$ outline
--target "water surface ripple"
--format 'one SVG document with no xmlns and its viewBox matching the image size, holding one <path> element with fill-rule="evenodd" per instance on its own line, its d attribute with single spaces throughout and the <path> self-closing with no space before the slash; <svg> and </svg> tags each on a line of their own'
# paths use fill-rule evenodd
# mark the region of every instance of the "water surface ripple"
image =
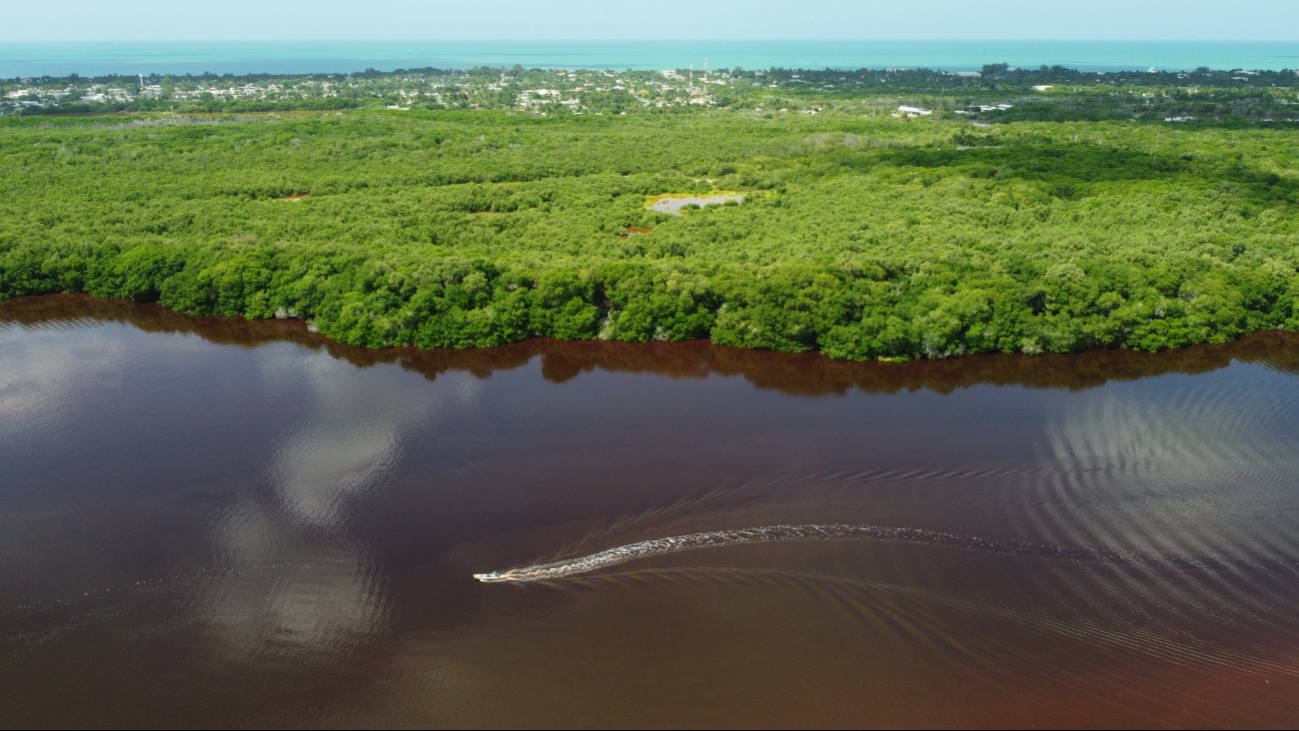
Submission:
<svg viewBox="0 0 1299 731">
<path fill-rule="evenodd" d="M 1299 337 L 1280 332 L 1160 354 L 1105 351 L 1069 356 L 980 356 L 935 363 L 861 364 L 708 345 L 541 341 L 470 351 L 355 350 L 323 339 L 298 322 L 186 317 L 151 306 L 75 296 L 0 301 L 0 718 L 6 725 L 663 726 L 1294 726 L 1299 710 Z"/>
</svg>

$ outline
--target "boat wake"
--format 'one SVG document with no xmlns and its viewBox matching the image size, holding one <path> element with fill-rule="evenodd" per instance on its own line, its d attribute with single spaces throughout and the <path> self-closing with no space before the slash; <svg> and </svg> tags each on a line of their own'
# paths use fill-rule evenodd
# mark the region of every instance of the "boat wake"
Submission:
<svg viewBox="0 0 1299 731">
<path fill-rule="evenodd" d="M 585 556 L 488 573 L 474 574 L 474 578 L 482 582 L 537 582 L 577 576 L 635 560 L 699 549 L 726 547 L 746 544 L 819 540 L 872 540 L 914 543 L 991 552 L 1085 561 L 1122 562 L 1127 558 L 1115 552 L 1017 541 L 1000 541 L 978 537 L 917 529 L 867 525 L 823 524 L 819 525 L 778 525 L 706 532 L 647 540 L 616 547 Z"/>
</svg>

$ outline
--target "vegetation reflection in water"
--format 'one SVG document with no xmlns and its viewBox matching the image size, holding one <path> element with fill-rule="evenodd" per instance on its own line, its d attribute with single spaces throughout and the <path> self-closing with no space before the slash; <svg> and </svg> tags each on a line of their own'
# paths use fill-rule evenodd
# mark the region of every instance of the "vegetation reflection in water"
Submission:
<svg viewBox="0 0 1299 731">
<path fill-rule="evenodd" d="M 1199 374 L 1225 368 L 1234 361 L 1257 363 L 1289 373 L 1299 374 L 1299 334 L 1266 330 L 1228 344 L 1192 346 L 1155 354 L 1134 350 L 1096 350 L 1070 355 L 973 355 L 952 361 L 922 361 L 905 364 L 844 362 L 812 353 L 801 354 L 758 352 L 701 341 L 678 343 L 626 343 L 614 341 L 561 341 L 542 337 L 490 348 L 420 350 L 412 348 L 371 349 L 345 345 L 311 331 L 301 321 L 184 315 L 155 305 L 142 305 L 127 301 L 72 295 L 16 298 L 0 302 L 0 322 L 27 323 L 89 319 L 127 323 L 148 332 L 193 334 L 215 343 L 252 347 L 286 341 L 317 349 L 361 368 L 391 362 L 435 380 L 442 373 L 462 371 L 484 378 L 498 371 L 519 369 L 540 357 L 545 379 L 562 383 L 594 370 L 655 374 L 675 378 L 700 379 L 710 375 L 741 376 L 760 388 L 801 395 L 842 394 L 854 389 L 868 393 L 892 393 L 922 390 L 947 393 L 981 384 L 1077 390 L 1174 373 Z"/>
<path fill-rule="evenodd" d="M 209 642 L 184 653 L 267 684 L 277 705 L 276 678 L 345 675 L 352 666 L 415 685 L 401 698 L 433 698 L 481 726 L 505 712 L 481 699 L 538 685 L 548 695 L 603 688 L 600 678 L 571 679 L 587 663 L 606 676 L 634 666 L 638 682 L 668 690 L 673 673 L 649 650 L 632 657 L 626 627 L 672 627 L 654 640 L 700 665 L 731 636 L 772 653 L 757 664 L 788 670 L 790 654 L 816 648 L 810 677 L 833 685 L 833 672 L 883 682 L 836 651 L 886 659 L 888 676 L 915 671 L 899 690 L 977 688 L 960 712 L 984 707 L 983 726 L 1032 707 L 1031 719 L 1066 719 L 1066 709 L 1104 708 L 1112 721 L 1215 720 L 1266 725 L 1286 716 L 1285 699 L 1260 704 L 1260 689 L 1299 683 L 1296 515 L 1299 343 L 1291 333 L 1260 333 L 1233 343 L 1157 354 L 1113 351 L 1066 356 L 982 356 L 937 363 L 850 363 L 811 354 L 758 353 L 701 342 L 641 344 L 540 340 L 483 350 L 358 349 L 332 342 L 298 322 L 189 317 L 151 305 L 62 296 L 0 302 L 0 334 L 10 341 L 87 343 L 123 332 L 192 374 L 191 387 L 232 378 L 231 363 L 260 363 L 289 388 L 268 414 L 303 400 L 306 408 L 268 436 L 267 460 L 249 467 L 267 483 L 200 500 L 209 529 L 199 551 L 217 554 L 178 594 Z M 606 453 L 600 411 L 629 407 L 615 416 L 644 449 L 673 455 L 647 477 L 626 469 L 609 491 L 609 469 L 646 463 Z M 472 584 L 467 574 L 579 539 L 574 543 L 493 577 L 522 588 L 517 592 Z M 1023 452 L 958 451 L 981 437 L 969 425 L 992 425 Z M 844 469 L 778 472 L 766 453 L 799 460 L 824 445 L 816 459 Z M 98 415 L 93 404 L 79 404 L 78 418 L 130 430 L 150 420 Z M 810 719 L 825 710 L 822 695 L 802 707 L 783 684 L 772 697 Z M 147 371 L 134 401 L 171 392 L 161 371 Z M 591 643 L 635 659 L 615 668 L 580 654 Z M 752 671 L 734 667 L 721 692 L 762 685 Z M 26 680 L 13 675 L 8 707 L 29 708 Z M 345 676 L 367 691 L 366 704 L 398 703 L 360 677 Z M 799 622 L 810 622 L 834 640 L 804 643 Z M 87 597 L 86 625 L 116 613 Z M 417 684 L 430 675 L 457 679 L 431 694 Z M 1190 703 L 1186 689 L 1203 685 L 1223 693 Z M 154 594 L 124 592 L 119 608 L 134 600 L 159 607 Z M 518 408 L 520 392 L 544 399 L 545 408 Z M 22 621 L 37 624 L 56 613 L 26 608 Z M 744 434 L 738 458 L 718 433 Z M 161 631 L 121 633 L 147 646 Z M 74 676 L 97 651 L 79 646 Z M 22 400 L 22 388 L 8 388 L 0 409 Z M 31 658 L 65 645 L 51 634 Z M 935 449 L 914 450 L 916 424 Z M 448 414 L 445 430 L 429 427 L 434 413 Z M 213 404 L 229 400 L 225 385 L 215 385 Z M 237 429 L 201 432 L 222 441 Z M 767 421 L 775 441 L 751 428 Z M 125 370 L 151 367 L 142 355 Z M 880 718 L 857 708 L 853 720 Z M 406 491 L 384 480 L 400 474 Z"/>
</svg>

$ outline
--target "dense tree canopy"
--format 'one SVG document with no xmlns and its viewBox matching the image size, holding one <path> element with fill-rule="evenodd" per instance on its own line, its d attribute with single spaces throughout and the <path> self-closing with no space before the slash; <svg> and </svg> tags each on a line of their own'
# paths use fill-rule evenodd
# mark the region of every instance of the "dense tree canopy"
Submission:
<svg viewBox="0 0 1299 731">
<path fill-rule="evenodd" d="M 1068 352 L 1101 347 L 1161 348 L 1228 340 L 1261 328 L 1299 329 L 1296 142 L 1286 131 L 1121 122 L 1013 122 L 989 127 L 828 111 L 815 115 L 767 115 L 742 110 L 701 111 L 678 115 L 528 117 L 500 112 L 336 112 L 252 117 L 0 119 L 0 297 L 72 291 L 155 302 L 186 313 L 306 318 L 327 335 L 358 345 L 474 346 L 542 336 L 637 340 L 707 338 L 723 344 L 794 351 L 817 349 L 840 358 L 940 358 L 975 352 Z M 646 209 L 647 195 L 742 191 L 742 205 L 711 205 L 676 217 Z"/>
</svg>

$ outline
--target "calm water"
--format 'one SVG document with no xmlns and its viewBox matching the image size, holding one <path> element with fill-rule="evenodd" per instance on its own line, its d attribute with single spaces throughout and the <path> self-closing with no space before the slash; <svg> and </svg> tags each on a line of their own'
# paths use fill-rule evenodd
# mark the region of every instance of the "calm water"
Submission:
<svg viewBox="0 0 1299 731">
<path fill-rule="evenodd" d="M 984 357 L 897 366 L 715 348 L 705 343 L 641 345 L 537 341 L 485 351 L 362 351 L 331 344 L 294 323 L 185 318 L 150 306 L 65 297 L 0 302 L 0 723 L 6 725 L 756 726 L 1294 726 L 1299 716 L 1299 337 L 1269 332 L 1232 345 L 1153 355 L 1114 352 L 1065 357 Z M 478 584 L 470 575 L 551 560 L 566 562 L 642 541 L 767 526 L 802 532 L 802 541 L 744 542 L 659 553 L 542 583 Z M 806 526 L 857 526 L 827 539 Z"/>
<path fill-rule="evenodd" d="M 426 67 L 466 69 L 481 65 L 508 67 L 517 63 L 529 68 L 648 69 L 702 68 L 705 58 L 713 68 L 853 68 L 921 67 L 954 71 L 978 71 L 983 64 L 1004 62 L 1024 68 L 1058 64 L 1087 71 L 1144 70 L 1152 66 L 1165 70 L 1185 70 L 1206 66 L 1217 69 L 1278 69 L 1299 67 L 1299 43 L 1280 41 L 845 41 L 738 40 L 653 41 L 613 40 L 609 41 L 215 41 L 154 42 L 8 42 L 0 45 L 0 77 L 56 75 L 250 73 L 350 73 L 371 67 L 382 71 Z"/>
</svg>

